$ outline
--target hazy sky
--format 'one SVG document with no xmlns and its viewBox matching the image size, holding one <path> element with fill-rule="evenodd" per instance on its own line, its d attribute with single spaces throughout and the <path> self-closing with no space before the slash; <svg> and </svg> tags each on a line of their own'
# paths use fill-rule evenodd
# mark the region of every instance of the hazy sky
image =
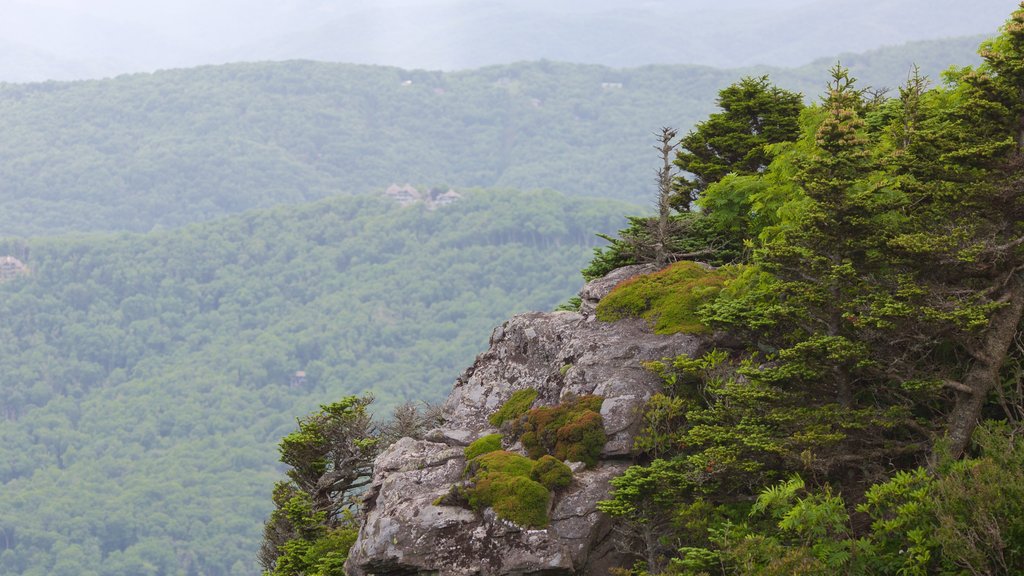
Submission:
<svg viewBox="0 0 1024 576">
<path fill-rule="evenodd" d="M 819 57 L 922 39 L 993 33 L 1017 4 L 1012 0 L 389 0 L 0 0 L 0 80 L 16 81 L 103 76 L 129 72 L 243 60 L 275 60 L 299 58 L 449 69 L 540 58 L 630 66 L 652 63 L 692 63 L 735 67 L 753 64 L 798 65 Z"/>
</svg>

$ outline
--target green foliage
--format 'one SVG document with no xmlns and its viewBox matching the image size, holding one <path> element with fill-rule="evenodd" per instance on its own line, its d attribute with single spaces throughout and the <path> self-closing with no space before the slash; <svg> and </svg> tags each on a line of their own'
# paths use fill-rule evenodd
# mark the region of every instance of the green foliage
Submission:
<svg viewBox="0 0 1024 576">
<path fill-rule="evenodd" d="M 500 426 L 506 422 L 514 421 L 529 411 L 530 408 L 538 396 L 538 392 L 532 388 L 527 388 L 515 391 L 497 411 L 489 416 L 488 421 L 495 426 Z"/>
<path fill-rule="evenodd" d="M 348 554 L 358 535 L 358 527 L 353 520 L 347 526 L 325 531 L 323 535 L 313 540 L 297 539 L 289 541 L 281 547 L 281 553 L 273 570 L 263 573 L 269 576 L 292 576 L 296 574 L 304 574 L 310 576 L 346 576 L 343 567 Z"/>
<path fill-rule="evenodd" d="M 352 513 L 354 493 L 368 483 L 372 475 L 372 464 L 378 450 L 377 431 L 367 411 L 371 398 L 350 396 L 329 405 L 322 405 L 318 411 L 298 421 L 298 429 L 284 437 L 279 446 L 281 462 L 287 465 L 290 481 L 276 485 L 273 499 L 275 507 L 264 527 L 264 538 L 259 554 L 259 562 L 270 576 L 289 576 L 295 574 L 343 575 L 342 566 L 358 532 L 358 525 Z"/>
<path fill-rule="evenodd" d="M 603 397 L 588 395 L 566 399 L 557 406 L 543 406 L 530 410 L 514 424 L 513 431 L 520 439 L 531 458 L 540 458 L 545 455 L 552 455 L 558 460 L 566 460 L 582 462 L 589 467 L 594 466 L 607 440 L 600 412 Z"/>
<path fill-rule="evenodd" d="M 603 276 L 615 269 L 626 265 L 655 262 L 659 248 L 668 256 L 674 259 L 692 260 L 696 259 L 716 265 L 724 264 L 738 260 L 742 247 L 729 242 L 729 236 L 716 228 L 714 222 L 700 213 L 670 214 L 668 225 L 671 234 L 661 243 L 657 238 L 658 219 L 654 217 L 629 216 L 629 226 L 618 231 L 616 236 L 601 234 L 597 235 L 608 242 L 607 246 L 594 249 L 594 255 L 589 265 L 580 272 L 589 281 Z"/>
<path fill-rule="evenodd" d="M 568 311 L 575 312 L 579 311 L 583 300 L 578 296 L 571 297 L 565 302 L 556 306 L 555 311 Z"/>
<path fill-rule="evenodd" d="M 310 576 L 345 576 L 344 567 L 348 554 L 358 535 L 358 530 L 356 526 L 330 530 L 325 536 L 312 543 L 307 549 L 304 560 L 310 568 L 306 573 Z"/>
<path fill-rule="evenodd" d="M 690 403 L 685 398 L 660 394 L 655 394 L 647 402 L 644 407 L 642 425 L 634 440 L 633 448 L 635 452 L 648 454 L 655 458 L 678 451 L 682 444 L 681 434 L 685 421 L 685 416 Z"/>
<path fill-rule="evenodd" d="M 942 471 L 932 487 L 933 512 L 938 528 L 932 533 L 945 561 L 971 573 L 1019 573 L 1024 571 L 1024 446 L 1021 442 L 1021 430 L 991 423 L 978 429 L 974 437 L 981 451 L 980 457 L 951 463 L 947 470 Z"/>
<path fill-rule="evenodd" d="M 663 459 L 655 459 L 648 466 L 635 465 L 628 468 L 626 472 L 612 480 L 612 498 L 599 503 L 598 509 L 607 514 L 619 517 L 631 517 L 640 522 L 651 520 L 650 516 L 656 512 L 670 513 L 686 492 L 687 478 L 684 469 L 675 461 Z"/>
<path fill-rule="evenodd" d="M 531 473 L 531 478 L 543 485 L 551 491 L 567 487 L 571 484 L 573 476 L 571 469 L 561 461 L 554 457 L 549 455 L 544 455 L 537 461 Z"/>
<path fill-rule="evenodd" d="M 332 517 L 350 505 L 354 490 L 366 484 L 372 471 L 372 463 L 379 450 L 379 439 L 367 409 L 373 398 L 350 396 L 329 405 L 321 405 L 319 411 L 298 420 L 298 429 L 283 438 L 279 445 L 280 461 L 289 466 L 288 475 L 295 485 L 313 498 L 313 511 Z"/>
<path fill-rule="evenodd" d="M 771 85 L 767 75 L 757 78 L 747 77 L 719 92 L 717 104 L 722 111 L 712 114 L 681 140 L 675 164 L 687 174 L 678 180 L 675 207 L 688 211 L 691 203 L 712 184 L 724 178 L 727 174 L 750 175 L 762 172 L 771 160 L 769 144 L 795 140 L 799 133 L 798 116 L 802 106 L 801 95 Z M 703 207 L 724 207 L 723 203 L 710 203 Z"/>
<path fill-rule="evenodd" d="M 794 141 L 768 147 L 769 160 L 749 171 L 737 160 L 696 165 L 718 179 L 697 189 L 715 229 L 742 241 L 749 250 L 748 265 L 701 310 L 701 321 L 745 338 L 748 348 L 732 350 L 727 362 L 685 358 L 648 364 L 665 379 L 664 394 L 652 397 L 636 447 L 655 460 L 618 478 L 604 510 L 618 519 L 627 550 L 637 550 L 639 573 L 922 575 L 1020 573 L 1021 501 L 1019 341 L 1024 309 L 1021 192 L 1024 133 L 1024 6 L 1020 7 L 997 38 L 981 46 L 982 66 L 949 71 L 946 86 L 930 90 L 916 69 L 894 100 L 857 87 L 849 71 L 836 65 L 822 103 L 802 111 Z M 976 457 L 958 460 L 971 452 L 970 435 L 986 414 L 1007 418 L 1006 424 L 975 430 Z M 684 527 L 675 515 L 692 519 Z"/>
<path fill-rule="evenodd" d="M 76 236 L 0 243 L 2 254 L 26 245 L 33 275 L 0 287 L 0 525 L 11 541 L 6 552 L 0 535 L 0 574 L 23 574 L 33 565 L 49 572 L 62 550 L 81 545 L 74 573 L 108 576 L 146 574 L 148 564 L 167 574 L 192 571 L 213 576 L 259 573 L 253 553 L 259 546 L 262 524 L 275 507 L 268 496 L 281 473 L 276 444 L 296 428 L 296 419 L 335 399 L 373 392 L 378 415 L 407 403 L 441 399 L 457 375 L 484 346 L 490 329 L 515 312 L 549 308 L 579 287 L 578 271 L 591 251 L 593 230 L 614 230 L 627 206 L 597 201 L 573 202 L 553 193 L 463 191 L 464 200 L 441 209 L 402 208 L 380 198 L 336 198 L 308 205 L 255 212 L 187 228 L 140 234 Z"/>
<path fill-rule="evenodd" d="M 474 459 L 478 456 L 502 449 L 502 434 L 491 434 L 480 438 L 469 444 L 464 450 L 464 454 L 467 461 Z"/>
<path fill-rule="evenodd" d="M 517 454 L 500 450 L 479 456 L 470 462 L 468 471 L 472 485 L 462 491 L 471 507 L 478 510 L 491 506 L 499 517 L 528 528 L 542 528 L 547 526 L 549 521 L 547 513 L 550 497 L 550 491 L 545 485 L 530 478 L 536 465 L 535 461 Z"/>
<path fill-rule="evenodd" d="M 857 511 L 868 514 L 872 519 L 871 529 L 876 558 L 873 563 L 884 572 L 912 576 L 924 576 L 938 571 L 938 543 L 934 537 L 934 522 L 931 517 L 932 490 L 933 478 L 924 468 L 897 471 L 888 481 L 871 486 L 864 494 L 864 502 L 857 506 Z"/>
<path fill-rule="evenodd" d="M 597 304 L 597 318 L 603 321 L 613 321 L 629 317 L 640 317 L 649 321 L 656 334 L 708 332 L 708 328 L 702 323 L 699 314 L 701 307 L 716 296 L 724 284 L 734 273 L 731 269 L 711 270 L 697 263 L 684 261 L 673 264 L 661 271 L 629 279 L 621 283 Z"/>
</svg>

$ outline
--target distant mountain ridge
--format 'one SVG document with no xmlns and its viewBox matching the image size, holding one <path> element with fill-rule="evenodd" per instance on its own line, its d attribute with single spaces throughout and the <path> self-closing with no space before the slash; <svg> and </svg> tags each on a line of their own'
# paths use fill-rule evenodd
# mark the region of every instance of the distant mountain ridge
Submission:
<svg viewBox="0 0 1024 576">
<path fill-rule="evenodd" d="M 303 202 L 337 194 L 379 191 L 396 182 L 427 186 L 549 188 L 572 194 L 646 202 L 652 191 L 651 133 L 667 123 L 685 131 L 713 110 L 716 91 L 745 75 L 771 74 L 775 83 L 815 99 L 822 89 L 817 80 L 834 59 L 825 59 L 798 69 L 753 68 L 725 70 L 693 66 L 653 66 L 625 69 L 544 61 L 489 67 L 463 72 L 439 72 L 301 61 L 237 64 L 131 75 L 100 81 L 0 84 L 0 229 L 6 235 L 26 236 L 74 231 L 107 230 L 147 231 L 156 226 L 172 227 L 256 208 Z M 914 62 L 935 79 L 945 63 L 973 64 L 979 37 L 920 43 L 839 57 L 865 85 L 899 86 Z"/>
<path fill-rule="evenodd" d="M 7 1 L 0 27 L 0 79 L 11 81 L 94 78 L 134 72 L 241 61 L 306 59 L 427 69 L 458 70 L 540 59 L 629 67 L 657 64 L 679 64 L 731 67 L 758 65 L 799 66 L 829 54 L 863 51 L 913 41 L 993 32 L 1004 20 L 1011 3 L 1004 0 L 858 0 L 781 0 L 768 3 L 746 0 L 712 3 L 696 0 L 561 0 L 555 3 L 538 0 L 378 0 L 374 2 L 330 2 L 323 0 L 292 0 L 288 2 L 222 0 L 214 3 L 197 0 L 83 3 L 75 0 Z M 47 54 L 27 67 L 15 54 Z M 4 48 L 2 40 L 22 47 L 17 53 Z"/>
</svg>

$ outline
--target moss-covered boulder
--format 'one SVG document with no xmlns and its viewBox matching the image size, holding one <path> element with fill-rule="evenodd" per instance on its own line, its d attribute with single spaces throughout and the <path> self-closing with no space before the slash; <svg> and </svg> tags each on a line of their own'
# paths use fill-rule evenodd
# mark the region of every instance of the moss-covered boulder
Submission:
<svg viewBox="0 0 1024 576">
<path fill-rule="evenodd" d="M 643 318 L 649 322 L 656 334 L 686 333 L 691 334 L 705 333 L 709 330 L 699 319 L 699 311 L 702 306 L 718 295 L 727 281 L 736 275 L 735 271 L 727 267 L 711 269 L 699 263 L 688 261 L 680 261 L 658 272 L 634 277 L 621 282 L 597 304 L 596 315 L 599 320 L 610 322 L 630 317 Z"/>
<path fill-rule="evenodd" d="M 461 489 L 470 506 L 476 510 L 491 507 L 499 517 L 524 527 L 533 528 L 544 528 L 549 524 L 548 509 L 551 493 L 546 486 L 532 478 L 536 462 L 519 454 L 500 450 L 481 455 L 469 463 L 472 486 Z"/>
<path fill-rule="evenodd" d="M 510 319 L 494 329 L 486 350 L 456 380 L 444 407 L 444 422 L 424 440 L 403 439 L 383 451 L 375 463 L 373 483 L 367 489 L 364 526 L 344 568 L 349 575 L 432 573 L 443 567 L 444 574 L 492 576 L 511 574 L 608 574 L 632 564 L 634 559 L 617 548 L 610 521 L 595 508 L 597 502 L 608 498 L 611 480 L 627 470 L 644 403 L 663 388 L 661 379 L 641 363 L 687 354 L 696 358 L 707 350 L 711 340 L 698 334 L 655 335 L 642 321 L 604 322 L 593 320 L 593 306 L 629 274 L 650 271 L 640 267 L 627 274 L 620 272 L 586 286 L 582 312 L 528 313 Z M 509 401 L 513 391 L 529 388 L 539 393 L 526 407 L 526 411 L 547 400 L 598 395 L 605 399 L 591 411 L 601 414 L 607 439 L 596 467 L 574 467 L 570 483 L 560 487 L 569 478 L 554 456 L 538 458 L 527 478 L 537 484 L 491 478 L 475 498 L 480 507 L 483 501 L 498 502 L 503 495 L 515 495 L 482 513 L 469 507 L 467 495 L 480 468 L 467 473 L 466 446 L 496 431 L 488 418 Z M 547 530 L 517 529 L 507 518 L 514 517 L 526 524 L 543 524 L 535 515 L 538 486 L 552 493 L 546 506 Z M 593 427 L 583 418 L 563 433 L 563 438 Z M 516 442 L 511 421 L 501 425 L 506 445 Z"/>
</svg>

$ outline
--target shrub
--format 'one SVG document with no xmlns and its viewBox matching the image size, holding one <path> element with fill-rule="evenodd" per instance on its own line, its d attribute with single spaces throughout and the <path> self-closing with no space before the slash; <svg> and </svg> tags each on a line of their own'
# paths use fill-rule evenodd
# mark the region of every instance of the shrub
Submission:
<svg viewBox="0 0 1024 576">
<path fill-rule="evenodd" d="M 490 434 L 475 441 L 465 448 L 464 453 L 467 461 L 482 455 L 496 451 L 501 450 L 501 443 L 503 436 L 502 434 Z"/>
<path fill-rule="evenodd" d="M 629 317 L 645 318 L 657 334 L 690 333 L 703 333 L 709 331 L 698 315 L 702 307 L 713 299 L 722 289 L 724 284 L 736 274 L 729 268 L 710 270 L 695 262 L 683 261 L 671 265 L 661 271 L 623 281 L 598 303 L 596 313 L 599 320 L 610 322 Z"/>
<path fill-rule="evenodd" d="M 549 455 L 545 455 L 540 458 L 535 465 L 530 477 L 550 490 L 567 487 L 571 484 L 573 475 L 571 469 L 561 461 L 554 457 Z"/>
<path fill-rule="evenodd" d="M 514 421 L 527 412 L 538 396 L 538 392 L 532 388 L 526 388 L 513 393 L 507 401 L 494 413 L 489 418 L 489 422 L 495 426 L 500 426 L 504 423 L 510 421 Z"/>
<path fill-rule="evenodd" d="M 497 473 L 518 476 L 529 476 L 533 469 L 535 462 L 530 459 L 516 453 L 502 450 L 498 450 L 480 456 L 471 461 L 469 467 L 470 474 L 476 476 L 492 473 Z"/>
</svg>

